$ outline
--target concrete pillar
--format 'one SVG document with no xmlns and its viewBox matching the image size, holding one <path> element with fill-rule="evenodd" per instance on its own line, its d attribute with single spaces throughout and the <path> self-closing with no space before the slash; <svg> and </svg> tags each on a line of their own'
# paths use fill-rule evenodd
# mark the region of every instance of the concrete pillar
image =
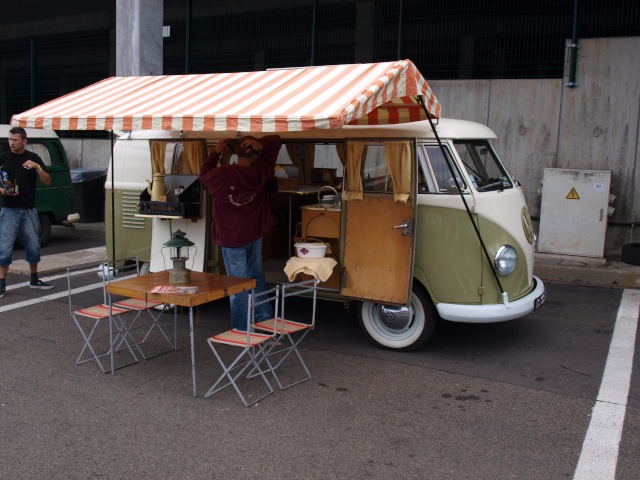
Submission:
<svg viewBox="0 0 640 480">
<path fill-rule="evenodd" d="M 117 0 L 116 5 L 116 76 L 162 75 L 163 68 L 163 0 Z"/>
</svg>

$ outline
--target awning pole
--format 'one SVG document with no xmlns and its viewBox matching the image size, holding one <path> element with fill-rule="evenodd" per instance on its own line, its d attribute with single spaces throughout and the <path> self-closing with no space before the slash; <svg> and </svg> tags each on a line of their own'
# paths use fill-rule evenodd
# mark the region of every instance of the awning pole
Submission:
<svg viewBox="0 0 640 480">
<path fill-rule="evenodd" d="M 112 246 L 111 261 L 116 261 L 115 227 L 115 186 L 114 177 L 115 179 L 114 170 L 114 135 L 113 130 L 110 130 L 111 152 L 111 226 Z"/>
</svg>

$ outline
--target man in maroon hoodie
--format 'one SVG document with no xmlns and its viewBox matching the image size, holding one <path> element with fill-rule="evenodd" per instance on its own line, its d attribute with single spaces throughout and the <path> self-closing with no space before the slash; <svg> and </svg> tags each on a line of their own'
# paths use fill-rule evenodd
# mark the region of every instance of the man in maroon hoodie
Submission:
<svg viewBox="0 0 640 480">
<path fill-rule="evenodd" d="M 269 135 L 258 139 L 248 136 L 241 139 L 239 146 L 235 147 L 230 140 L 220 140 L 206 162 L 202 165 L 199 178 L 212 195 L 211 236 L 214 243 L 221 246 L 223 258 L 228 275 L 256 279 L 256 294 L 266 290 L 266 283 L 262 267 L 262 237 L 272 228 L 273 220 L 271 209 L 266 197 L 266 185 L 273 178 L 275 165 L 282 141 L 278 135 Z M 248 292 L 230 296 L 232 327 L 241 330 L 246 330 Z M 222 152 L 228 147 L 234 150 L 238 157 L 238 164 L 217 166 Z M 256 322 L 272 318 L 273 314 L 270 303 L 265 303 L 256 309 Z"/>
</svg>

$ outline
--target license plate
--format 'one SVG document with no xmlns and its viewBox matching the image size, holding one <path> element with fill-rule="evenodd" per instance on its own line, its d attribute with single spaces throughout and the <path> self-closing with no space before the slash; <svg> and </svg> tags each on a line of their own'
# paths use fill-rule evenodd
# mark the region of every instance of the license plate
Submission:
<svg viewBox="0 0 640 480">
<path fill-rule="evenodd" d="M 545 303 L 546 299 L 546 292 L 545 290 L 539 297 L 534 300 L 534 311 L 537 310 Z"/>
</svg>

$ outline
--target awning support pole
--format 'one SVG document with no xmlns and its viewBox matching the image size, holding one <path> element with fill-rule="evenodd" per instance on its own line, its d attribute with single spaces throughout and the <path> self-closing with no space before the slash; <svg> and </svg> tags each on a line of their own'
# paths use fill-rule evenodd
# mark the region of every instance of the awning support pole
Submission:
<svg viewBox="0 0 640 480">
<path fill-rule="evenodd" d="M 114 177 L 115 179 L 114 170 L 114 135 L 113 130 L 110 130 L 111 154 L 111 227 L 112 245 L 111 262 L 116 260 L 115 228 L 115 186 Z"/>
<path fill-rule="evenodd" d="M 470 220 L 473 226 L 480 243 L 485 256 L 487 260 L 491 271 L 502 295 L 504 300 L 508 303 L 508 295 L 504 290 L 499 279 L 480 232 L 475 220 L 462 191 L 462 186 L 459 179 L 454 171 L 453 167 L 436 130 L 435 126 L 428 111 L 421 95 L 418 95 L 417 99 L 419 104 L 422 106 L 437 141 L 438 145 L 441 150 L 451 174 L 453 178 Z M 462 173 L 458 171 L 458 175 L 462 176 Z M 456 164 L 456 171 L 458 168 Z"/>
</svg>

